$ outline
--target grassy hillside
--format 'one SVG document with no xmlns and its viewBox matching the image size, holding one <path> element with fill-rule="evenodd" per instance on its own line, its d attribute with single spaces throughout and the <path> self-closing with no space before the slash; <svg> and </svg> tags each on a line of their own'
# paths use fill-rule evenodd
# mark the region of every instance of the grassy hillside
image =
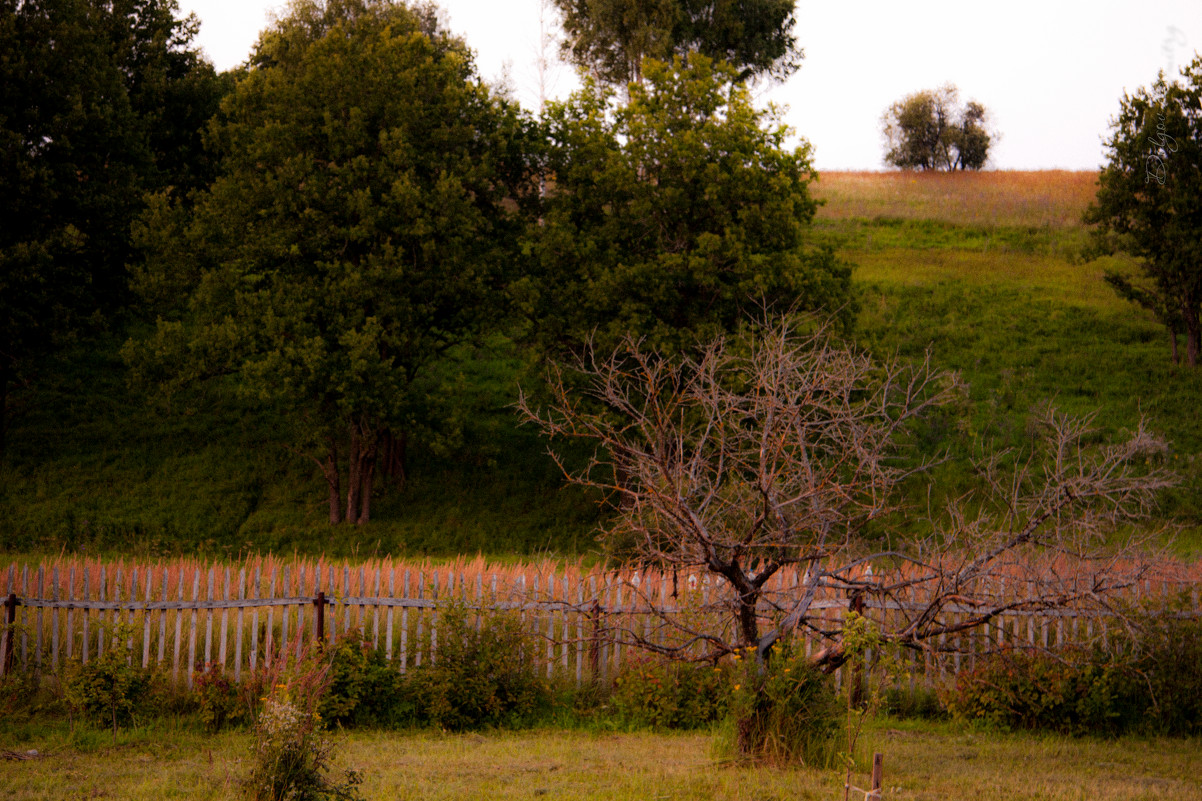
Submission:
<svg viewBox="0 0 1202 801">
<path fill-rule="evenodd" d="M 286 450 L 283 422 L 216 389 L 175 400 L 170 408 L 150 405 L 126 388 L 116 337 L 70 354 L 23 397 L 11 433 L 11 451 L 0 471 L 0 546 L 9 553 L 69 550 L 226 555 L 267 550 L 336 555 L 585 554 L 597 551 L 590 535 L 599 514 L 596 499 L 564 487 L 535 433 L 518 427 L 511 407 L 523 363 L 504 343 L 460 354 L 447 379 L 468 402 L 459 434 L 436 446 L 416 442 L 408 485 L 384 488 L 373 506 L 373 522 L 362 529 L 326 526 L 324 490 L 316 467 Z M 1183 549 L 1202 552 L 1202 433 L 1193 421 L 1202 392 L 1202 375 L 1170 365 L 1166 335 L 1145 314 L 1116 298 L 1101 281 L 1104 264 L 1082 263 L 1076 255 L 1085 236 L 1079 217 L 1092 196 L 1094 173 L 989 173 L 974 174 L 834 173 L 823 174 L 815 189 L 824 200 L 815 233 L 853 262 L 862 305 L 856 339 L 876 351 L 916 355 L 931 347 L 937 364 L 962 372 L 973 400 L 963 418 L 933 425 L 930 444 L 964 457 L 982 447 L 1020 443 L 1032 408 L 1049 399 L 1071 412 L 1096 413 L 1099 427 L 1114 433 L 1145 415 L 1169 440 L 1187 483 L 1167 500 L 1167 509 L 1189 525 Z M 943 471 L 941 480 L 953 487 L 964 470 L 960 460 Z"/>
</svg>

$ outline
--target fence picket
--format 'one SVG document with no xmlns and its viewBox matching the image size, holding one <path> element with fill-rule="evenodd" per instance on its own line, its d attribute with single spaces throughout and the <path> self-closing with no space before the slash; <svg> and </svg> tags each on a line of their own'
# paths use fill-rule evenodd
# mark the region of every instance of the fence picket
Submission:
<svg viewBox="0 0 1202 801">
<path fill-rule="evenodd" d="M 131 580 L 129 600 L 130 604 L 127 611 L 127 617 L 128 635 L 126 644 L 127 664 L 133 665 L 133 644 L 134 623 L 136 614 L 135 605 L 137 601 L 138 589 L 138 578 L 139 572 L 136 565 L 131 572 Z M 118 617 L 121 615 L 118 610 Z"/>
<path fill-rule="evenodd" d="M 439 617 L 437 606 L 433 606 L 430 615 L 430 641 L 429 660 L 431 665 L 436 664 L 437 641 L 437 626 Z M 431 598 L 436 604 L 439 597 L 440 583 L 439 579 L 441 575 L 437 569 L 433 571 L 432 580 Z"/>
<path fill-rule="evenodd" d="M 415 611 L 416 622 L 414 667 L 421 667 L 423 656 L 423 649 L 424 610 L 419 606 Z M 423 600 L 425 579 L 423 570 L 418 570 L 417 589 L 417 593 L 416 597 L 418 601 Z"/>
<path fill-rule="evenodd" d="M 164 660 L 165 654 L 166 626 L 168 610 L 166 608 L 159 610 L 159 634 L 156 665 L 161 665 Z M 161 584 L 160 593 L 162 601 L 166 604 L 168 596 L 168 579 L 169 575 L 167 567 L 163 566 L 160 571 L 161 575 Z"/>
<path fill-rule="evenodd" d="M 407 650 L 408 634 L 408 606 L 402 607 L 401 620 L 400 647 L 400 668 L 402 673 L 407 672 L 407 664 L 408 654 Z M 403 598 L 409 599 L 410 595 L 410 571 L 407 567 L 404 572 L 403 585 Z"/>
<path fill-rule="evenodd" d="M 286 667 L 287 663 L 288 642 L 289 616 L 287 607 L 283 607 L 281 614 L 282 619 L 279 652 L 279 657 L 281 661 L 281 668 Z M 282 592 L 285 597 L 289 597 L 291 593 L 290 572 L 290 565 L 285 565 L 283 569 L 282 582 Z"/>
<path fill-rule="evenodd" d="M 66 658 L 69 662 L 73 656 L 74 633 L 73 626 L 73 616 L 74 610 L 72 602 L 74 599 L 75 567 L 73 564 L 69 569 L 68 573 L 67 590 L 67 598 L 68 604 L 66 614 L 66 629 L 65 633 L 66 649 Z"/>
<path fill-rule="evenodd" d="M 104 633 L 106 618 L 104 611 L 100 611 L 97 615 L 97 636 L 96 655 L 97 659 L 102 658 L 104 650 Z M 99 571 L 99 600 L 103 602 L 107 600 L 106 594 L 107 584 L 106 566 L 101 564 Z"/>
<path fill-rule="evenodd" d="M 145 671 L 149 666 L 151 635 L 151 621 L 152 615 L 148 605 L 143 613 L 143 634 L 142 667 Z M 152 599 L 154 574 L 152 568 L 148 565 L 145 569 L 145 603 L 149 605 Z"/>
<path fill-rule="evenodd" d="M 253 606 L 251 616 L 250 648 L 249 659 L 249 668 L 252 673 L 257 669 L 259 638 L 259 606 Z M 253 575 L 248 590 L 248 599 L 258 599 L 261 595 L 262 564 L 260 560 L 255 566 Z"/>
<path fill-rule="evenodd" d="M 182 606 L 184 595 L 185 574 L 182 566 L 178 572 L 177 583 L 177 589 L 178 599 L 181 603 L 181 608 L 175 612 L 175 632 L 173 666 L 173 679 L 178 681 L 178 674 L 180 658 L 182 627 L 182 621 L 184 613 Z"/>
<path fill-rule="evenodd" d="M 190 690 L 193 683 L 193 674 L 196 662 L 196 648 L 198 617 L 198 607 L 193 607 L 190 619 L 188 645 L 188 661 L 185 667 L 186 684 Z M 200 579 L 201 569 L 198 564 L 193 570 L 192 601 L 198 601 L 200 593 Z"/>
<path fill-rule="evenodd" d="M 221 616 L 220 638 L 218 652 L 218 662 L 223 672 L 227 665 L 227 644 L 228 620 L 229 612 L 228 608 L 223 608 Z M 228 602 L 230 599 L 231 581 L 230 570 L 226 565 L 224 572 L 224 586 L 223 599 Z"/>
<path fill-rule="evenodd" d="M 387 607 L 385 627 L 385 655 L 386 661 L 392 662 L 393 652 L 393 607 L 390 603 Z M 395 567 L 390 558 L 389 564 L 388 579 L 388 598 L 391 599 L 395 598 Z"/>
<path fill-rule="evenodd" d="M 569 572 L 566 568 L 560 586 L 562 602 L 561 607 L 561 664 L 563 676 L 567 677 L 569 668 L 569 619 L 570 595 Z"/>
<path fill-rule="evenodd" d="M 305 640 L 304 632 L 305 628 L 305 610 L 310 605 L 303 602 L 298 604 L 296 615 L 296 658 L 299 663 L 303 656 Z M 307 571 L 303 562 L 298 568 L 298 597 L 302 598 L 306 597 L 306 577 Z"/>
<path fill-rule="evenodd" d="M 268 606 L 265 636 L 264 657 L 264 664 L 267 669 L 271 668 L 274 636 L 274 607 Z M 269 593 L 270 597 L 275 597 L 275 593 L 277 581 L 278 566 L 273 563 L 270 580 Z"/>
<path fill-rule="evenodd" d="M 242 654 L 244 635 L 244 616 L 243 607 L 239 606 L 237 611 L 235 643 L 234 671 L 235 681 L 240 681 L 242 664 L 243 664 Z M 239 572 L 237 596 L 239 600 L 245 600 L 247 587 L 246 582 L 246 570 L 244 565 Z"/>
<path fill-rule="evenodd" d="M 380 612 L 380 605 L 378 602 L 373 605 L 372 622 L 372 647 L 373 651 L 378 650 L 379 646 Z M 377 565 L 375 574 L 374 589 L 373 597 L 379 600 L 381 591 L 381 567 Z"/>
</svg>

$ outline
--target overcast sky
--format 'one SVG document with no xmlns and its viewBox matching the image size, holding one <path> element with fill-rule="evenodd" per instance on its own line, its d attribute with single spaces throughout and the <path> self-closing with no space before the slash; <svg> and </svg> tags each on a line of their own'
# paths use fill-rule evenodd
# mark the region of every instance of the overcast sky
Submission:
<svg viewBox="0 0 1202 801">
<path fill-rule="evenodd" d="M 801 70 L 783 85 L 757 89 L 761 100 L 788 106 L 787 122 L 814 145 L 818 169 L 881 169 L 882 155 L 879 118 L 884 109 L 907 93 L 952 82 L 960 88 L 962 100 L 977 99 L 992 112 L 993 127 L 1002 134 L 992 153 L 991 166 L 1001 169 L 1096 169 L 1103 160 L 1101 141 L 1123 93 L 1152 82 L 1161 68 L 1174 74 L 1202 48 L 1202 2 L 1198 0 L 1016 0 L 989 4 L 950 0 L 864 0 L 844 2 L 798 0 L 796 33 L 806 55 Z M 477 52 L 480 71 L 489 80 L 505 76 L 523 105 L 534 110 L 538 104 L 539 0 L 441 0 L 450 26 Z M 203 23 L 198 41 L 219 70 L 244 62 L 270 11 L 281 6 L 276 0 L 179 0 L 183 12 L 194 11 Z M 551 96 L 567 96 L 577 85 L 572 68 L 562 65 L 550 71 Z M 548 34 L 559 34 L 553 12 L 544 18 Z"/>
</svg>

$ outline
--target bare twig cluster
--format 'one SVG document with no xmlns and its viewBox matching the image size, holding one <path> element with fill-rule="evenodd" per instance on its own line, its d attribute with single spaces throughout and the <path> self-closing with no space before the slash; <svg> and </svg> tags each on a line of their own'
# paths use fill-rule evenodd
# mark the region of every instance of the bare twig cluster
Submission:
<svg viewBox="0 0 1202 801">
<path fill-rule="evenodd" d="M 813 604 L 822 591 L 835 587 L 898 613 L 883 617 L 883 641 L 916 648 L 946 648 L 950 636 L 982 626 L 1002 614 L 1056 608 L 1105 608 L 1111 595 L 1142 578 L 1159 563 L 1146 555 L 1147 539 L 1126 538 L 1121 546 L 1106 546 L 1105 533 L 1150 511 L 1157 491 L 1172 484 L 1172 476 L 1158 464 L 1164 445 L 1141 426 L 1123 443 L 1095 445 L 1091 424 L 1048 408 L 1039 415 L 1030 453 L 994 452 L 978 460 L 982 491 L 953 501 L 904 547 L 873 548 L 862 537 L 868 523 L 901 513 L 899 483 L 930 468 L 930 462 L 909 451 L 914 418 L 955 399 L 963 389 L 955 375 L 934 369 L 931 362 L 878 361 L 830 337 L 823 327 L 807 332 L 782 319 L 743 337 L 719 339 L 693 356 L 668 357 L 629 339 L 615 354 L 587 353 L 570 371 L 552 370 L 548 405 L 538 410 L 523 396 L 520 412 L 553 438 L 584 439 L 596 448 L 583 470 L 564 470 L 570 481 L 606 490 L 617 509 L 605 533 L 634 543 L 639 558 L 680 574 L 703 574 L 706 591 L 689 604 L 666 605 L 656 626 L 622 632 L 629 643 L 680 658 L 711 659 L 752 645 L 762 657 L 783 635 L 802 628 L 830 643 L 813 658 L 831 669 L 845 661 L 838 623 L 817 614 Z M 793 587 L 771 579 L 787 566 L 798 566 L 804 577 Z"/>
</svg>

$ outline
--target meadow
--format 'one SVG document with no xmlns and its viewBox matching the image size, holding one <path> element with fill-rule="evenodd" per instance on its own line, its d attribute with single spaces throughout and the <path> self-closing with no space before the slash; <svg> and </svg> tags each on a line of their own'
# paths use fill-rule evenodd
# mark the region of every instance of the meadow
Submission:
<svg viewBox="0 0 1202 801">
<path fill-rule="evenodd" d="M 336 556 L 450 557 L 479 553 L 495 558 L 558 556 L 593 561 L 606 557 L 593 532 L 605 513 L 596 496 L 565 486 L 537 432 L 518 424 L 513 405 L 519 386 L 536 387 L 541 377 L 506 338 L 458 351 L 444 375 L 459 400 L 459 410 L 445 432 L 414 432 L 405 486 L 380 486 L 373 504 L 373 521 L 364 528 L 331 530 L 325 522 L 325 497 L 318 469 L 290 451 L 284 422 L 216 384 L 155 403 L 128 386 L 118 352 L 124 337 L 117 335 L 69 353 L 35 385 L 19 397 L 5 462 L 0 467 L 0 549 L 12 557 L 81 552 L 91 555 L 169 556 L 183 554 L 232 559 L 256 551 Z M 852 266 L 860 313 L 852 337 L 875 353 L 918 357 L 929 349 L 937 366 L 959 371 L 970 391 L 966 407 L 933 422 L 925 448 L 953 456 L 938 479 L 945 492 L 960 491 L 972 457 L 985 449 L 1023 445 L 1032 409 L 1049 400 L 1068 412 L 1093 416 L 1100 431 L 1114 436 L 1142 417 L 1167 439 L 1183 485 L 1165 496 L 1162 514 L 1184 525 L 1177 548 L 1183 556 L 1202 554 L 1202 430 L 1195 424 L 1202 374 L 1170 363 L 1167 335 L 1147 314 L 1118 298 L 1101 280 L 1105 269 L 1132 269 L 1121 258 L 1087 262 L 1080 254 L 1088 234 L 1079 220 L 1092 195 L 1096 174 L 1050 171 L 948 174 L 826 173 L 813 186 L 823 204 L 813 229 L 814 242 L 831 246 Z"/>
<path fill-rule="evenodd" d="M 843 771 L 800 767 L 783 769 L 731 764 L 714 755 L 711 733 L 664 733 L 542 728 L 529 731 L 476 734 L 336 732 L 337 768 L 361 771 L 363 799 L 373 800 L 534 799 L 777 801 L 843 798 Z M 1196 758 L 1202 745 L 1198 740 L 1069 738 L 1026 734 L 983 733 L 950 725 L 881 719 L 870 723 L 857 746 L 856 786 L 866 783 L 872 752 L 883 752 L 885 798 L 921 801 L 986 798 L 1058 801 L 1194 801 L 1202 798 Z M 80 798 L 106 798 L 136 801 L 171 798 L 212 801 L 237 798 L 252 740 L 244 731 L 207 736 L 188 726 L 165 722 L 121 733 L 114 745 L 106 733 L 64 726 L 15 733 L 12 726 L 0 727 L 0 748 L 17 754 L 38 751 L 37 758 L 0 760 L 0 784 L 8 801 L 55 801 Z"/>
</svg>

